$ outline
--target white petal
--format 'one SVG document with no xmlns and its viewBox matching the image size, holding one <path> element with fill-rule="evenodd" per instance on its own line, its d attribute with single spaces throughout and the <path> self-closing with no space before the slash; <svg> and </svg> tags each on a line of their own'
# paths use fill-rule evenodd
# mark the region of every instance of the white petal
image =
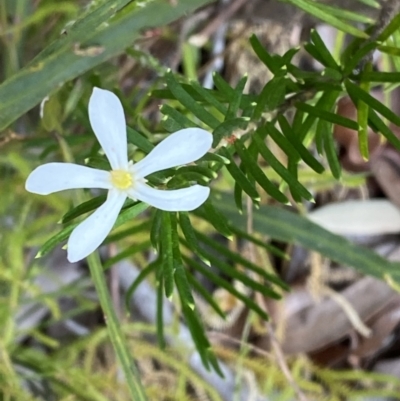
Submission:
<svg viewBox="0 0 400 401">
<path fill-rule="evenodd" d="M 42 195 L 46 195 L 63 190 L 81 188 L 99 188 L 108 189 L 112 188 L 109 172 L 69 163 L 50 163 L 37 167 L 28 177 L 25 186 L 26 190 L 30 192 Z"/>
<path fill-rule="evenodd" d="M 186 188 L 174 190 L 161 190 L 155 189 L 141 182 L 137 182 L 134 189 L 128 191 L 128 196 L 133 199 L 137 199 L 159 209 L 167 211 L 190 211 L 195 209 L 205 202 L 209 195 L 210 189 L 207 187 L 196 185 Z"/>
<path fill-rule="evenodd" d="M 154 172 L 189 163 L 197 160 L 203 156 L 211 147 L 212 143 L 212 135 L 208 132 L 199 128 L 187 128 L 176 132 L 165 139 L 156 146 L 144 159 L 137 163 L 131 167 L 136 179 L 143 178 Z"/>
<path fill-rule="evenodd" d="M 89 105 L 89 117 L 91 125 L 96 136 L 111 165 L 112 169 L 124 169 L 127 165 L 127 148 L 126 123 L 123 109 L 120 101 L 116 95 L 109 91 L 101 89 L 95 87 L 90 98 Z"/>
<path fill-rule="evenodd" d="M 68 253 L 68 259 L 71 263 L 76 262 L 84 258 L 93 252 L 100 246 L 111 230 L 126 199 L 126 195 L 116 190 L 111 190 L 108 194 L 107 200 L 91 215 L 74 229 L 70 236 L 67 249 Z"/>
</svg>

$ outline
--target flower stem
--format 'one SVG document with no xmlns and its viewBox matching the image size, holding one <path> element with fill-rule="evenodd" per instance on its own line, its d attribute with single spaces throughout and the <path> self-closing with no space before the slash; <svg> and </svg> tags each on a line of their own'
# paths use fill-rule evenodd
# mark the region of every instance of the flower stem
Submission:
<svg viewBox="0 0 400 401">
<path fill-rule="evenodd" d="M 148 401 L 142 386 L 137 368 L 132 358 L 125 338 L 120 327 L 120 323 L 114 310 L 108 290 L 104 276 L 103 269 L 98 253 L 96 251 L 87 257 L 91 274 L 101 305 L 111 341 L 125 375 L 129 391 L 133 401 Z"/>
</svg>

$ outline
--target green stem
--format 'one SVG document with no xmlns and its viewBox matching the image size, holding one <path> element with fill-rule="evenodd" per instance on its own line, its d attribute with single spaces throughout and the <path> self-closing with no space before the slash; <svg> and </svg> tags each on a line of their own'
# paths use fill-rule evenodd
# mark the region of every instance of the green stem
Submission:
<svg viewBox="0 0 400 401">
<path fill-rule="evenodd" d="M 121 326 L 113 307 L 106 283 L 101 262 L 97 252 L 90 254 L 87 258 L 91 274 L 100 302 L 104 315 L 110 338 L 118 359 L 124 372 L 130 393 L 133 401 L 148 401 L 142 386 L 137 368 L 130 354 L 130 352 L 120 326 Z"/>
</svg>

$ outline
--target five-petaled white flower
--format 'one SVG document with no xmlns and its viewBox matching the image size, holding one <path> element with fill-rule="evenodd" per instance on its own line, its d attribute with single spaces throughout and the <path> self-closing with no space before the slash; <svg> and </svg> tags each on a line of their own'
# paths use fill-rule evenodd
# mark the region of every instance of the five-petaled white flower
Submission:
<svg viewBox="0 0 400 401">
<path fill-rule="evenodd" d="M 29 176 L 26 182 L 26 188 L 29 192 L 44 195 L 68 189 L 83 188 L 99 188 L 108 190 L 107 200 L 91 215 L 74 229 L 68 240 L 68 261 L 73 262 L 81 260 L 98 248 L 111 230 L 127 197 L 144 202 L 159 209 L 167 211 L 189 211 L 198 207 L 209 197 L 210 188 L 196 185 L 187 188 L 172 190 L 158 190 L 147 185 L 145 177 L 155 172 L 195 161 L 202 157 L 210 148 L 212 143 L 212 135 L 207 131 L 197 128 L 183 129 L 172 134 L 161 142 L 144 158 L 135 165 L 127 159 L 126 123 L 122 106 L 117 96 L 106 90 L 94 88 L 89 103 L 89 119 L 94 132 L 111 165 L 111 172 L 69 163 L 50 163 L 37 167 Z"/>
</svg>

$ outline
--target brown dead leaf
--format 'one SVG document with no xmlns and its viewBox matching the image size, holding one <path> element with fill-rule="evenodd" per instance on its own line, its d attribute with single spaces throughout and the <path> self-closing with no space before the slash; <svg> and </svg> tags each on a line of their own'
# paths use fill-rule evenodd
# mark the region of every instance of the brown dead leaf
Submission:
<svg viewBox="0 0 400 401">
<path fill-rule="evenodd" d="M 353 327 L 344 311 L 333 299 L 325 298 L 319 302 L 315 302 L 313 305 L 297 311 L 294 315 L 287 315 L 283 318 L 287 319 L 286 332 L 282 347 L 285 353 L 289 354 L 309 352 L 315 351 L 338 341 L 347 335 L 352 331 Z M 363 322 L 370 318 L 385 306 L 396 293 L 385 283 L 372 277 L 365 277 L 345 289 L 341 294 L 352 306 Z"/>
</svg>

